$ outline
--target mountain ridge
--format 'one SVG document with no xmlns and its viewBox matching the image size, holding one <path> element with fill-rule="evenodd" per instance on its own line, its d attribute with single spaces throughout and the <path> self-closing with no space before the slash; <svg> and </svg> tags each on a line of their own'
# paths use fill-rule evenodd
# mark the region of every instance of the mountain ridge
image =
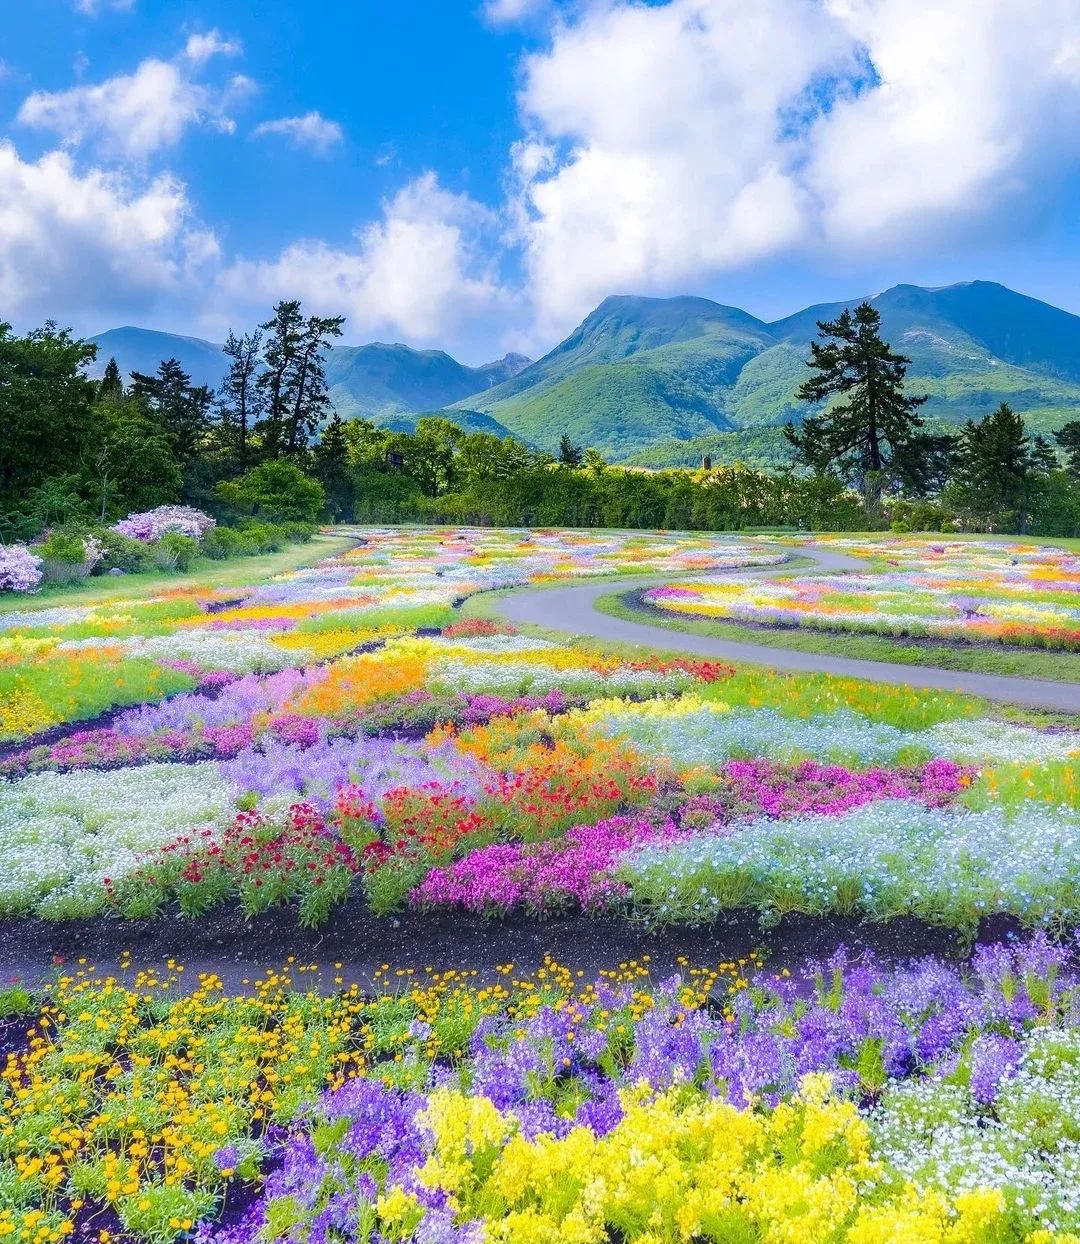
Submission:
<svg viewBox="0 0 1080 1244">
<path fill-rule="evenodd" d="M 735 451 L 736 442 L 771 461 L 781 425 L 806 413 L 793 394 L 802 380 L 816 324 L 866 300 L 881 310 L 883 336 L 912 359 L 908 386 L 930 397 L 923 412 L 933 424 L 946 426 L 979 417 L 1006 399 L 1039 431 L 1047 432 L 1080 415 L 1080 317 L 993 282 L 975 280 L 936 288 L 900 284 L 865 298 L 816 304 L 769 323 L 737 307 L 690 295 L 667 298 L 621 294 L 606 297 L 573 331 L 535 362 L 514 354 L 471 368 L 441 350 L 417 350 L 397 342 L 335 347 L 327 358 L 331 394 L 341 414 L 404 427 L 432 411 L 554 450 L 563 433 L 617 461 L 642 461 L 654 466 L 685 461 L 691 443 Z M 126 326 L 89 339 L 102 347 L 93 373 L 98 375 L 117 345 L 123 346 L 122 371 L 130 370 L 129 358 L 139 358 L 138 370 L 154 370 L 148 355 L 167 344 L 198 382 L 222 357 L 212 342 Z"/>
</svg>

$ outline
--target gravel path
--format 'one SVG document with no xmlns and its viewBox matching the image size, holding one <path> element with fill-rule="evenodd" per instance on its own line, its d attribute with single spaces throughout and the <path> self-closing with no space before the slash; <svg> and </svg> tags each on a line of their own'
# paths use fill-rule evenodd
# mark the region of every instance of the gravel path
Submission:
<svg viewBox="0 0 1080 1244">
<path fill-rule="evenodd" d="M 598 612 L 594 604 L 599 597 L 658 585 L 666 580 L 652 576 L 644 578 L 577 583 L 564 587 L 517 590 L 500 599 L 498 607 L 504 619 L 516 624 L 532 624 L 611 641 L 633 643 L 731 661 L 762 663 L 781 670 L 824 673 L 928 689 L 964 693 L 1031 708 L 1080 713 L 1080 685 L 1034 679 L 831 656 L 701 635 L 643 621 L 632 621 Z M 818 570 L 829 572 L 865 569 L 864 560 L 812 547 L 801 547 L 798 554 L 813 561 Z M 790 567 L 780 566 L 722 573 L 724 578 L 751 580 L 793 573 Z"/>
</svg>

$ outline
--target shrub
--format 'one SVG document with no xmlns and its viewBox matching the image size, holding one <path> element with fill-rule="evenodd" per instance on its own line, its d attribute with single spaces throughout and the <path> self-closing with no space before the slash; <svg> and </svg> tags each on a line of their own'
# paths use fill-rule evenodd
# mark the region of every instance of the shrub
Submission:
<svg viewBox="0 0 1080 1244">
<path fill-rule="evenodd" d="M 128 573 L 136 573 L 148 570 L 154 565 L 153 554 L 144 542 L 110 529 L 105 531 L 101 537 L 104 551 L 101 567 L 103 571 L 118 569 Z"/>
<path fill-rule="evenodd" d="M 323 509 L 325 495 L 321 484 L 292 463 L 280 460 L 264 462 L 233 481 L 224 481 L 217 486 L 217 494 L 221 499 L 243 511 L 269 521 L 314 521 Z"/>
<path fill-rule="evenodd" d="M 193 538 L 174 531 L 170 531 L 161 536 L 152 546 L 153 557 L 156 565 L 162 569 L 170 570 L 174 569 L 183 572 L 189 570 L 199 548 L 198 541 Z"/>
<path fill-rule="evenodd" d="M 210 515 L 190 506 L 172 505 L 158 507 L 147 512 L 133 513 L 114 525 L 112 530 L 117 533 L 147 543 L 153 543 L 166 533 L 177 533 L 198 541 L 217 524 Z"/>
<path fill-rule="evenodd" d="M 243 554 L 248 551 L 242 533 L 232 528 L 218 527 L 206 534 L 202 542 L 201 550 L 204 555 L 215 560 L 222 560 Z"/>
<path fill-rule="evenodd" d="M 287 541 L 281 528 L 271 523 L 246 523 L 242 529 L 242 533 L 249 544 L 250 552 L 258 554 L 274 552 L 280 550 Z"/>
<path fill-rule="evenodd" d="M 32 553 L 25 545 L 15 544 L 7 546 L 0 546 L 0 591 L 19 592 L 32 592 L 38 588 L 42 580 L 43 574 L 41 558 Z"/>
<path fill-rule="evenodd" d="M 288 541 L 298 543 L 307 543 L 311 541 L 318 529 L 316 524 L 296 521 L 288 521 L 280 525 Z"/>
<path fill-rule="evenodd" d="M 57 531 L 52 533 L 38 548 L 46 580 L 61 584 L 68 584 L 85 578 L 104 555 L 104 549 L 100 540 L 93 535 Z"/>
</svg>

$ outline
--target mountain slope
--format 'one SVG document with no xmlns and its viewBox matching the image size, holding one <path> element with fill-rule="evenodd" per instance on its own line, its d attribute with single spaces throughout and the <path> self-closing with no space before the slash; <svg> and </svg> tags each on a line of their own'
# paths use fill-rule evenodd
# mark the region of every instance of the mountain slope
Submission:
<svg viewBox="0 0 1080 1244">
<path fill-rule="evenodd" d="M 475 368 L 461 364 L 443 351 L 431 350 L 418 351 L 401 344 L 372 343 L 364 346 L 337 346 L 327 356 L 327 378 L 335 406 L 343 418 L 364 417 L 378 421 L 394 415 L 424 412 L 450 406 L 464 397 L 490 388 L 511 378 L 530 362 L 521 355 L 508 355 L 502 360 Z"/>
<path fill-rule="evenodd" d="M 793 396 L 807 373 L 805 363 L 818 320 L 833 318 L 863 300 L 815 305 L 770 325 L 738 309 L 695 297 L 659 298 L 616 296 L 606 299 L 563 341 L 534 364 L 516 354 L 478 368 L 468 367 L 438 350 L 417 351 L 403 345 L 340 346 L 329 353 L 327 370 L 333 398 L 342 415 L 410 428 L 420 413 L 438 411 L 470 427 L 510 433 L 542 448 L 556 450 L 561 434 L 598 449 L 610 459 L 660 464 L 699 460 L 703 452 L 718 460 L 745 453 L 748 461 L 776 463 L 786 454 L 778 429 L 808 412 Z M 977 281 L 941 288 L 899 285 L 869 299 L 881 311 L 883 336 L 910 358 L 909 391 L 929 394 L 923 415 L 934 425 L 950 426 L 985 414 L 1007 399 L 1034 430 L 1047 433 L 1080 416 L 1080 317 L 990 282 Z M 198 382 L 216 384 L 225 369 L 219 347 L 199 339 L 123 327 L 95 338 L 100 350 L 94 374 L 115 354 L 122 370 L 152 371 L 162 357 L 177 356 Z"/>
<path fill-rule="evenodd" d="M 110 358 L 115 357 L 126 383 L 130 371 L 152 374 L 163 359 L 178 358 L 196 385 L 207 385 L 216 389 L 227 371 L 226 360 L 219 345 L 201 339 L 129 326 L 109 330 L 88 339 L 98 347 L 97 358 L 87 371 L 90 376 L 100 378 Z"/>
<path fill-rule="evenodd" d="M 614 296 L 606 299 L 563 343 L 509 381 L 460 403 L 489 412 L 513 432 L 546 448 L 555 448 L 562 433 L 617 459 L 658 438 L 695 436 L 733 426 L 727 412 L 729 394 L 745 364 L 774 342 L 767 326 L 747 313 L 700 298 L 685 297 L 666 299 Z"/>
<path fill-rule="evenodd" d="M 529 359 L 516 353 L 479 367 L 467 367 L 441 351 L 417 351 L 403 345 L 372 344 L 363 346 L 337 346 L 327 354 L 327 376 L 333 399 L 343 418 L 363 416 L 381 422 L 390 417 L 441 410 L 465 396 L 507 382 L 531 363 Z M 115 357 L 125 378 L 132 370 L 152 374 L 164 358 L 176 357 L 195 382 L 217 388 L 226 374 L 228 362 L 220 345 L 198 338 L 128 326 L 110 330 L 88 339 L 98 347 L 98 355 L 87 374 L 100 378 L 110 357 Z M 506 433 L 495 420 L 489 430 Z"/>
<path fill-rule="evenodd" d="M 562 431 L 618 460 L 683 462 L 708 451 L 717 459 L 729 456 L 721 438 L 727 430 L 772 430 L 807 413 L 793 395 L 807 374 L 805 363 L 820 320 L 833 318 L 864 299 L 815 306 L 771 324 L 704 299 L 608 298 L 559 346 L 509 382 L 468 398 L 468 406 L 489 412 L 516 433 L 552 449 Z M 923 414 L 934 423 L 953 424 L 984 415 L 1005 399 L 1023 413 L 1034 430 L 1049 431 L 1080 415 L 1080 318 L 991 282 L 972 282 L 934 290 L 902 284 L 869 299 L 881 311 L 883 336 L 910 358 L 909 389 L 930 395 Z M 741 447 L 755 447 L 755 459 L 775 462 L 782 445 L 776 435 L 742 438 Z M 670 443 L 704 437 L 690 449 Z"/>
</svg>

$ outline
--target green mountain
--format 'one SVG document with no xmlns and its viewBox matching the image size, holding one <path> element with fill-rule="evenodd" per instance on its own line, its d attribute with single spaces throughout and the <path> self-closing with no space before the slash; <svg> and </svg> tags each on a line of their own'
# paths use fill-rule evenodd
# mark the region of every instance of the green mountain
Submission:
<svg viewBox="0 0 1080 1244">
<path fill-rule="evenodd" d="M 461 364 L 443 351 L 431 350 L 418 351 L 401 344 L 372 343 L 364 346 L 337 346 L 327 356 L 327 377 L 335 406 L 343 418 L 364 417 L 381 423 L 394 416 L 420 413 L 451 406 L 468 395 L 482 392 L 508 380 L 530 363 L 524 356 L 510 354 L 497 362 L 474 368 Z"/>
<path fill-rule="evenodd" d="M 436 411 L 472 430 L 487 430 L 506 436 L 506 429 L 488 415 L 470 411 L 453 412 L 444 410 L 463 397 L 505 383 L 530 364 L 529 358 L 512 353 L 495 362 L 468 368 L 440 350 L 417 351 L 400 344 L 375 343 L 362 346 L 337 346 L 327 355 L 327 376 L 335 406 L 344 418 L 365 417 L 382 424 L 396 420 L 401 427 L 411 429 L 418 414 Z M 196 383 L 218 388 L 228 367 L 220 345 L 197 338 L 132 327 L 111 329 L 88 340 L 98 347 L 98 357 L 88 370 L 91 376 L 100 377 L 109 358 L 115 357 L 124 376 L 133 371 L 152 373 L 163 358 L 177 357 Z"/>
<path fill-rule="evenodd" d="M 99 348 L 96 360 L 88 369 L 89 376 L 100 378 L 110 357 L 115 357 L 125 381 L 132 370 L 148 375 L 154 373 L 163 359 L 178 358 L 195 383 L 217 389 L 226 370 L 222 346 L 199 338 L 179 335 L 136 327 L 127 326 L 109 330 L 88 339 Z"/>
<path fill-rule="evenodd" d="M 815 306 L 769 325 L 738 310 L 697 298 L 654 299 L 621 297 L 607 299 L 558 347 L 507 382 L 467 399 L 470 407 L 489 412 L 514 433 L 552 450 L 564 431 L 575 441 L 596 447 L 613 460 L 653 466 L 689 464 L 708 454 L 716 461 L 747 460 L 773 465 L 785 459 L 779 427 L 807 413 L 794 399 L 819 319 L 831 319 L 864 299 Z M 869 299 L 881 311 L 884 337 L 913 360 L 908 379 L 912 390 L 930 395 L 924 415 L 934 424 L 950 425 L 985 414 L 1004 399 L 1023 412 L 1032 429 L 1047 432 L 1080 415 L 1080 318 L 992 282 L 972 282 L 936 290 L 902 284 Z"/>
<path fill-rule="evenodd" d="M 766 325 L 743 311 L 691 296 L 668 299 L 610 296 L 567 338 L 552 351 L 508 381 L 461 403 L 490 413 L 515 434 L 553 450 L 563 433 L 617 460 L 662 438 L 683 439 L 737 427 L 729 409 L 733 390 L 746 364 L 775 343 Z"/>
<path fill-rule="evenodd" d="M 707 455 L 717 462 L 740 459 L 771 466 L 787 460 L 779 428 L 807 413 L 794 399 L 819 319 L 831 319 L 863 299 L 814 306 L 770 324 L 737 309 L 696 297 L 655 298 L 619 296 L 607 298 L 563 341 L 536 363 L 516 355 L 473 369 L 442 352 L 378 343 L 334 348 L 327 357 L 333 402 L 344 417 L 361 417 L 408 430 L 422 413 L 440 413 L 466 427 L 513 435 L 552 452 L 565 432 L 577 444 L 595 447 L 611 460 L 653 466 L 690 465 Z M 901 284 L 869 299 L 881 311 L 884 337 L 912 359 L 909 388 L 930 395 L 922 413 L 932 425 L 947 426 L 984 415 L 1004 399 L 1023 414 L 1031 429 L 1047 433 L 1080 416 L 1080 317 L 990 282 L 977 281 L 934 289 Z M 198 382 L 217 385 L 224 371 L 220 348 L 207 341 L 128 327 L 90 339 L 100 346 L 95 375 L 114 354 L 123 370 L 152 371 L 162 357 L 177 356 Z"/>
</svg>

